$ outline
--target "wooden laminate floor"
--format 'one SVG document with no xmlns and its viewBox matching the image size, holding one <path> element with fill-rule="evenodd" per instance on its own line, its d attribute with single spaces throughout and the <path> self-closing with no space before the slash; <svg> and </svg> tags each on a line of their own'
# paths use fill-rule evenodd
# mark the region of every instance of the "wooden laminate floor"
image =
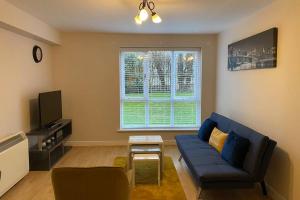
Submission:
<svg viewBox="0 0 300 200">
<path fill-rule="evenodd" d="M 60 160 L 56 165 L 56 167 L 80 167 L 103 166 L 111 166 L 115 157 L 120 156 L 127 156 L 127 147 L 73 147 L 73 149 Z M 2 195 L 1 200 L 54 200 L 54 197 L 51 182 L 50 171 L 46 172 L 31 172 L 18 183 L 3 196 Z M 203 200 L 263 200 L 270 199 L 261 195 L 260 188 L 256 187 L 255 189 L 231 190 L 216 190 L 204 191 L 203 196 Z M 179 177 L 187 198 L 187 200 L 196 200 L 197 189 L 184 162 L 185 161 L 178 162 L 179 153 L 176 146 L 168 146 L 165 148 L 166 156 L 172 156 Z"/>
</svg>

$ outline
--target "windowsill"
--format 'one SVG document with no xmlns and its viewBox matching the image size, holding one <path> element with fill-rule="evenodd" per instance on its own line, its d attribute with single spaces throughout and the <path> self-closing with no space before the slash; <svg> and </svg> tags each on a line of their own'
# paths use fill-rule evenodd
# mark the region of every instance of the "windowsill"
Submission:
<svg viewBox="0 0 300 200">
<path fill-rule="evenodd" d="M 116 132 L 180 132 L 178 131 L 194 132 L 199 130 L 199 128 L 134 128 L 130 129 L 120 129 Z"/>
</svg>

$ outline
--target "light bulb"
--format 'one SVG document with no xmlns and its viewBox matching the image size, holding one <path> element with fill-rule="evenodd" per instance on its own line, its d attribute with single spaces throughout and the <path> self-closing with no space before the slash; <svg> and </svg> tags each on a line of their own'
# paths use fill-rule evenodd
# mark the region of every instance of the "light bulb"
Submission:
<svg viewBox="0 0 300 200">
<path fill-rule="evenodd" d="M 148 16 L 148 12 L 144 9 L 142 9 L 139 14 L 140 19 L 143 21 L 147 20 Z"/>
<path fill-rule="evenodd" d="M 138 15 L 133 19 L 135 19 L 135 23 L 139 25 L 143 24 L 142 23 L 142 21 L 139 15 Z"/>
<path fill-rule="evenodd" d="M 162 21 L 162 20 L 158 14 L 154 13 L 152 15 L 152 19 L 153 23 L 161 23 Z"/>
</svg>

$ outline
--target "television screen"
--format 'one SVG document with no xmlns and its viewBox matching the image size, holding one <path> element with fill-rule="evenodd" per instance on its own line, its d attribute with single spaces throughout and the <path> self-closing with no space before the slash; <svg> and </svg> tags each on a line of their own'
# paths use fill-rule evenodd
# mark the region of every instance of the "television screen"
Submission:
<svg viewBox="0 0 300 200">
<path fill-rule="evenodd" d="M 39 103 L 40 119 L 40 123 L 41 127 L 44 127 L 53 123 L 62 118 L 62 108 L 61 95 L 61 91 L 51 91 L 53 92 L 40 93 L 39 96 Z"/>
</svg>

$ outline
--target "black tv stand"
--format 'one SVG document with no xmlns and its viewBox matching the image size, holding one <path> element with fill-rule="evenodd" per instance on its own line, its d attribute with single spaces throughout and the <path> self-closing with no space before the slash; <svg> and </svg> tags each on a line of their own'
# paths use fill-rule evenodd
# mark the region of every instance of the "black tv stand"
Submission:
<svg viewBox="0 0 300 200">
<path fill-rule="evenodd" d="M 63 122 L 63 120 L 59 120 L 59 121 L 54 122 L 48 125 L 47 127 L 48 129 L 52 129 L 56 127 L 57 126 L 61 125 Z"/>
<path fill-rule="evenodd" d="M 72 132 L 72 120 L 68 119 L 62 119 L 50 127 L 46 127 L 30 131 L 27 135 L 29 142 L 30 148 L 29 146 L 29 151 L 30 171 L 41 171 L 50 170 L 55 163 L 66 153 L 71 149 L 71 146 L 65 146 L 66 140 L 71 136 Z"/>
</svg>

